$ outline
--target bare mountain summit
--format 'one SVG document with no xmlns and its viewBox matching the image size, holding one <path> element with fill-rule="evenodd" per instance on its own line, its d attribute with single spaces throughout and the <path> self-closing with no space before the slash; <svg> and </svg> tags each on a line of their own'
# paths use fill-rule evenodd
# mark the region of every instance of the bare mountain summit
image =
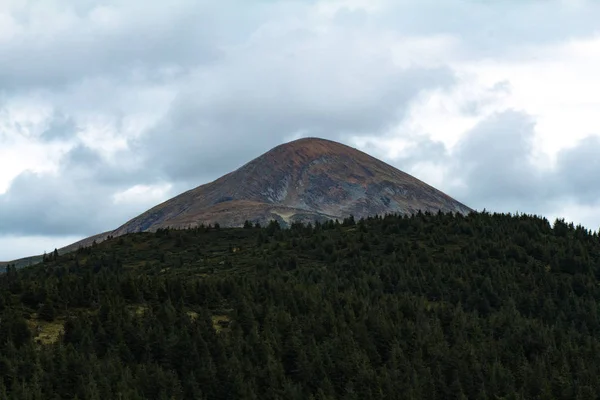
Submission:
<svg viewBox="0 0 600 400">
<path fill-rule="evenodd" d="M 471 209 L 423 182 L 393 167 L 358 150 L 336 142 L 313 138 L 305 138 L 278 146 L 236 170 L 212 182 L 186 192 L 153 208 L 128 222 L 113 232 L 115 236 L 131 232 L 150 231 L 166 227 L 183 228 L 218 223 L 222 226 L 241 226 L 247 220 L 263 224 L 273 219 L 285 226 L 294 221 L 308 222 L 317 220 L 340 219 L 352 215 L 357 218 L 386 213 L 413 213 L 419 211 L 469 213 Z"/>
<path fill-rule="evenodd" d="M 173 198 L 147 211 L 113 231 L 92 236 L 59 250 L 60 255 L 111 237 L 133 232 L 150 231 L 165 227 L 185 228 L 218 223 L 224 227 L 242 226 L 246 220 L 263 224 L 275 219 L 284 227 L 295 221 L 310 222 L 344 218 L 352 215 L 356 218 L 389 213 L 411 214 L 419 211 L 469 213 L 471 209 L 429 185 L 365 153 L 337 142 L 314 138 L 305 138 L 278 146 L 236 170 L 210 183 L 198 187 Z M 10 262 L 21 267 L 39 262 L 43 256 L 34 256 Z"/>
</svg>

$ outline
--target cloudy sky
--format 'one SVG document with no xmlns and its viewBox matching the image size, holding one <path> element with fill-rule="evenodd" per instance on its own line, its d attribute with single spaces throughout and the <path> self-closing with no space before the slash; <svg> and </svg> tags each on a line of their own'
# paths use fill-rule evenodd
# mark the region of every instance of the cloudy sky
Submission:
<svg viewBox="0 0 600 400">
<path fill-rule="evenodd" d="M 52 250 L 89 235 L 112 229 L 146 209 L 182 191 L 214 179 L 279 144 L 303 136 L 325 137 L 357 147 L 435 186 L 476 209 L 561 216 L 595 230 L 600 226 L 600 43 L 600 2 L 577 0 L 410 0 L 249 1 L 149 0 L 1 0 L 0 5 L 0 261 Z"/>
</svg>

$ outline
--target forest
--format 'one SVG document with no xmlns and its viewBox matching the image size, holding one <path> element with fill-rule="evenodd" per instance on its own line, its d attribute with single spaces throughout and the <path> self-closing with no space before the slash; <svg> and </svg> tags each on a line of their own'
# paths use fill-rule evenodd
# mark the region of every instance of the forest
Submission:
<svg viewBox="0 0 600 400">
<path fill-rule="evenodd" d="M 138 233 L 117 237 L 68 254 L 49 253 L 39 265 L 19 269 L 9 266 L 0 276 L 0 399 L 158 399 L 279 399 L 283 400 L 384 399 L 600 399 L 600 238 L 598 233 L 560 220 L 552 222 L 537 216 L 481 212 L 467 215 L 418 213 L 412 216 L 391 215 L 304 225 L 296 223 L 284 230 L 275 222 L 263 227 L 249 222 L 242 228 L 200 227 L 184 230 L 161 229 L 153 233 Z"/>
</svg>

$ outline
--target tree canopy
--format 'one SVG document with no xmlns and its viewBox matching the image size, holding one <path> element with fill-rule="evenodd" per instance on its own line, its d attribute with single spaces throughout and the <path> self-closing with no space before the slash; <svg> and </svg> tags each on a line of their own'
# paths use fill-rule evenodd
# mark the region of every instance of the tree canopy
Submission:
<svg viewBox="0 0 600 400">
<path fill-rule="evenodd" d="M 187 230 L 161 229 L 154 233 L 136 233 L 112 239 L 62 256 L 55 252 L 40 265 L 0 274 L 0 399 L 387 399 L 594 399 L 600 397 L 600 323 L 597 304 L 600 299 L 600 239 L 597 233 L 572 224 L 525 215 L 483 213 L 464 215 L 418 213 L 410 217 L 393 215 L 312 225 L 294 224 L 286 230 L 273 223 L 264 228 L 249 223 L 239 230 L 205 226 Z"/>
</svg>

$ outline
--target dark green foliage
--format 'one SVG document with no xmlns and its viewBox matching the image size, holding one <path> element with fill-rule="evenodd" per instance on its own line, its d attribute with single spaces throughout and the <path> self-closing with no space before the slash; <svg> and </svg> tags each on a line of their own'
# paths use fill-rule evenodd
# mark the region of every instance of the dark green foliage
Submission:
<svg viewBox="0 0 600 400">
<path fill-rule="evenodd" d="M 38 312 L 38 317 L 42 320 L 49 322 L 50 322 L 54 321 L 56 314 L 56 312 L 51 301 L 47 301 L 47 302 L 43 304 L 40 308 Z"/>
<path fill-rule="evenodd" d="M 382 399 L 594 399 L 600 397 L 600 281 L 600 240 L 597 234 L 558 219 L 552 226 L 547 220 L 526 215 L 474 214 L 468 216 L 420 213 L 413 217 L 390 216 L 303 225 L 295 223 L 283 230 L 275 221 L 263 229 L 249 222 L 240 230 L 206 226 L 184 231 L 166 229 L 116 238 L 67 255 L 49 254 L 43 264 L 18 271 L 10 268 L 0 278 L 0 399 Z M 51 340 L 39 335 L 61 325 L 63 331 Z"/>
</svg>

